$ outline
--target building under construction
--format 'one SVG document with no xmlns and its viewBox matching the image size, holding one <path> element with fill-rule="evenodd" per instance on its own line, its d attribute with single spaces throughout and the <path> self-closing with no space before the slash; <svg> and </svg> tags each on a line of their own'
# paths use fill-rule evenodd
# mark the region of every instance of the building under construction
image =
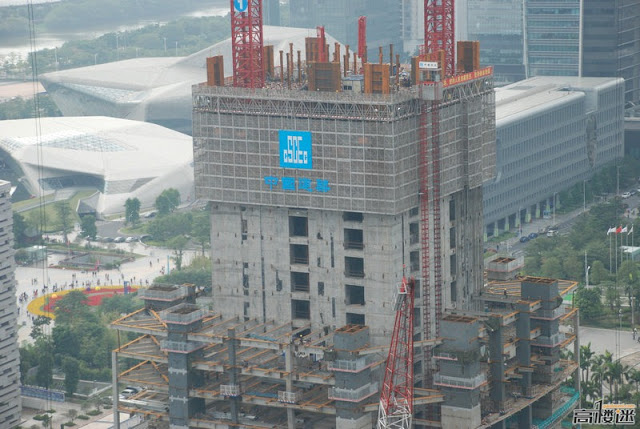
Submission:
<svg viewBox="0 0 640 429">
<path fill-rule="evenodd" d="M 114 323 L 114 328 L 143 335 L 114 352 L 114 369 L 120 356 L 138 359 L 142 362 L 116 376 L 121 387 L 131 383 L 148 388 L 118 404 L 117 409 L 148 414 L 177 427 L 256 427 L 371 428 L 380 398 L 380 385 L 396 314 L 398 287 L 404 277 L 416 278 L 412 351 L 403 362 L 413 384 L 414 425 L 451 428 L 531 426 L 534 418 L 551 425 L 568 412 L 570 402 L 560 395 L 559 385 L 578 365 L 560 359 L 560 350 L 573 340 L 574 327 L 565 332 L 559 323 L 576 312 L 566 313 L 560 297 L 574 285 L 559 286 L 558 281 L 530 278 L 500 287 L 484 288 L 482 183 L 495 173 L 495 105 L 491 68 L 479 69 L 477 43 L 460 41 L 455 65 L 452 46 L 416 57 L 404 70 L 390 48 L 380 54 L 376 64 L 367 62 L 364 37 L 358 49 L 365 57 L 326 46 L 323 27 L 306 41 L 304 62 L 294 46 L 278 56 L 261 41 L 260 0 L 250 0 L 245 11 L 231 10 L 233 79 L 222 76 L 224 57 L 209 58 L 207 83 L 193 87 L 193 125 L 196 196 L 210 203 L 213 281 L 208 310 L 197 305 L 192 287 L 155 287 L 143 292 L 146 308 Z M 519 264 L 498 261 L 496 267 L 512 278 Z"/>
</svg>

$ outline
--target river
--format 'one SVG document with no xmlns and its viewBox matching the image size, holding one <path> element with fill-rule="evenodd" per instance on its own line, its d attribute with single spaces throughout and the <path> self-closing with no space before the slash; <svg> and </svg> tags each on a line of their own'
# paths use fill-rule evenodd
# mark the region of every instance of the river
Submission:
<svg viewBox="0 0 640 429">
<path fill-rule="evenodd" d="M 134 24 L 124 25 L 115 27 L 95 29 L 77 32 L 61 32 L 36 34 L 35 46 L 35 50 L 46 49 L 62 46 L 66 41 L 94 39 L 106 33 L 132 30 L 156 23 L 163 24 L 168 20 L 141 20 Z M 28 53 L 32 50 L 29 38 L 25 37 L 12 39 L 3 39 L 0 43 L 0 64 L 4 62 L 7 58 L 22 59 L 27 59 Z M 229 11 L 229 7 L 224 8 L 219 6 L 204 9 L 184 14 L 183 16 L 193 17 L 214 16 L 225 16 Z M 8 4 L 16 0 L 6 0 Z M 6 5 L 0 0 L 0 6 Z"/>
</svg>

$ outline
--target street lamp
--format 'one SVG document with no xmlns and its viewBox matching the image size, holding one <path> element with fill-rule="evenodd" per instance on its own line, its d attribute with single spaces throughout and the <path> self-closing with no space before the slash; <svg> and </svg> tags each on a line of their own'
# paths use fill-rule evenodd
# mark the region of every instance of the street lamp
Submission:
<svg viewBox="0 0 640 429">
<path fill-rule="evenodd" d="M 94 65 L 97 65 L 97 55 L 99 54 L 95 53 L 94 56 Z"/>
</svg>

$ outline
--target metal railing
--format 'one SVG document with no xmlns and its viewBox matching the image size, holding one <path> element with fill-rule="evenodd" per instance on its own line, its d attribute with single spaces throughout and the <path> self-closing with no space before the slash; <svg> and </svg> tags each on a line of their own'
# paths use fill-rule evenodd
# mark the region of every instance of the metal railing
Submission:
<svg viewBox="0 0 640 429">
<path fill-rule="evenodd" d="M 204 344 L 191 341 L 182 342 L 180 341 L 175 341 L 165 340 L 161 342 L 161 348 L 163 351 L 181 353 L 189 353 L 199 348 L 204 346 Z"/>
<path fill-rule="evenodd" d="M 360 250 L 364 249 L 364 243 L 360 241 L 345 241 L 344 244 L 344 248 L 347 249 L 353 249 Z"/>
<path fill-rule="evenodd" d="M 240 389 L 239 385 L 221 385 L 220 388 L 220 393 L 222 396 L 231 397 L 236 397 L 240 395 Z"/>
<path fill-rule="evenodd" d="M 357 389 L 335 388 L 329 388 L 328 394 L 328 398 L 334 400 L 344 401 L 351 402 L 358 402 L 378 392 L 378 383 L 369 383 Z"/>
<path fill-rule="evenodd" d="M 440 374 L 436 374 L 434 378 L 434 384 L 461 388 L 468 389 L 474 389 L 480 386 L 486 382 L 486 378 L 484 374 L 480 374 L 475 377 L 471 378 L 464 378 L 460 377 L 448 376 Z"/>
<path fill-rule="evenodd" d="M 176 286 L 174 290 L 166 290 L 144 289 L 140 289 L 138 292 L 138 297 L 141 299 L 160 299 L 170 301 L 178 299 L 187 296 L 188 292 L 186 288 L 180 286 Z"/>
<path fill-rule="evenodd" d="M 328 363 L 328 369 L 332 371 L 345 372 L 357 372 L 361 371 L 367 367 L 370 363 L 368 359 L 364 357 L 353 360 L 336 360 Z"/>
<path fill-rule="evenodd" d="M 278 391 L 278 401 L 280 402 L 293 404 L 298 402 L 302 396 L 301 392 L 297 391 L 293 392 L 289 391 Z"/>
<path fill-rule="evenodd" d="M 365 276 L 365 274 L 363 270 L 346 269 L 344 273 L 346 277 L 364 278 Z"/>
</svg>

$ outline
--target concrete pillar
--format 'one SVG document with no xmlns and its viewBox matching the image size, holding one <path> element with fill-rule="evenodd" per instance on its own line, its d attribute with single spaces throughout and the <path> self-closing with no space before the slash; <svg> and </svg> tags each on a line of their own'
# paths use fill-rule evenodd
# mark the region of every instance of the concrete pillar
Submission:
<svg viewBox="0 0 640 429">
<path fill-rule="evenodd" d="M 501 318 L 495 317 L 491 317 L 487 323 L 487 331 L 489 335 L 489 347 L 490 359 L 489 363 L 490 371 L 490 398 L 502 407 L 505 399 L 504 370 L 503 342 L 502 333 Z"/>
<path fill-rule="evenodd" d="M 493 236 L 496 237 L 498 237 L 500 233 L 499 229 L 499 225 L 498 221 L 495 221 L 494 224 Z"/>
<path fill-rule="evenodd" d="M 540 209 L 540 204 L 538 201 L 536 204 L 535 218 L 540 218 L 541 214 Z"/>
<path fill-rule="evenodd" d="M 518 414 L 518 428 L 521 429 L 527 429 L 532 427 L 532 417 L 531 406 L 529 405 L 521 410 Z"/>
<path fill-rule="evenodd" d="M 508 232 L 511 228 L 510 222 L 509 220 L 509 216 L 506 216 L 504 220 L 504 232 Z"/>
<path fill-rule="evenodd" d="M 515 223 L 515 227 L 518 228 L 520 227 L 521 223 L 521 210 L 518 210 L 516 213 Z"/>
<path fill-rule="evenodd" d="M 293 392 L 293 360 L 294 350 L 293 341 L 290 341 L 289 347 L 287 349 L 285 356 L 285 369 L 288 374 L 286 378 L 286 391 Z M 295 429 L 295 414 L 293 409 L 287 407 L 287 413 L 288 429 Z"/>
<path fill-rule="evenodd" d="M 118 388 L 118 373 L 119 375 L 117 356 L 117 352 L 113 351 L 112 354 L 112 387 L 113 409 L 113 420 L 114 422 L 113 429 L 120 429 L 119 421 L 118 402 L 119 395 Z"/>
<path fill-rule="evenodd" d="M 526 223 L 530 223 L 531 221 L 531 211 L 529 207 L 528 207 L 524 210 L 526 210 L 525 215 L 525 221 Z"/>
<path fill-rule="evenodd" d="M 239 385 L 236 355 L 236 349 L 235 328 L 229 328 L 227 334 L 229 338 L 228 343 L 228 349 L 229 365 L 230 369 L 229 374 L 229 385 Z M 233 397 L 229 399 L 230 405 L 231 419 L 233 423 L 238 424 L 239 402 L 239 397 Z"/>
</svg>

